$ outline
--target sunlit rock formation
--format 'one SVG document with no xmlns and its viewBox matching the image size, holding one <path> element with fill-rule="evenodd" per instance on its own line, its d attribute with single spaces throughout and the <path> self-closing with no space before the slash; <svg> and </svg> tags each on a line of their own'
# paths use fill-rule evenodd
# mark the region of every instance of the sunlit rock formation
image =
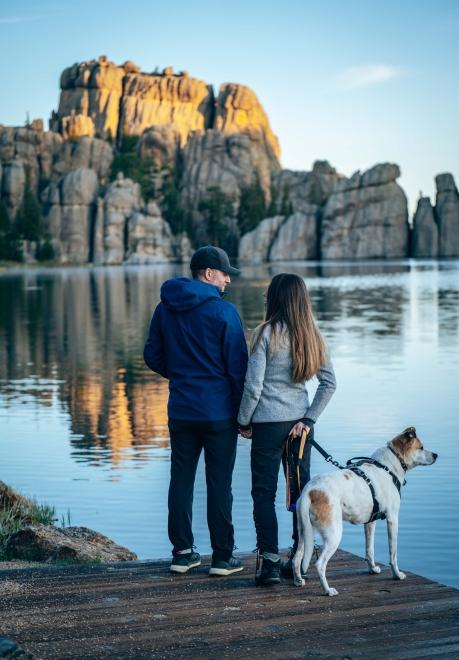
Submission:
<svg viewBox="0 0 459 660">
<path fill-rule="evenodd" d="M 452 174 L 437 175 L 437 194 L 434 208 L 427 199 L 421 200 L 410 228 L 405 194 L 396 181 L 401 174 L 398 165 L 385 162 L 346 178 L 326 161 L 316 161 L 311 171 L 281 170 L 279 143 L 270 126 L 269 118 L 253 90 L 241 84 L 223 83 L 216 95 L 210 84 L 168 67 L 146 73 L 130 60 L 119 66 L 103 55 L 97 59 L 74 64 L 63 71 L 60 82 L 61 91 L 57 111 L 52 113 L 49 132 L 44 130 L 42 120 L 27 121 L 25 128 L 0 126 L 0 252 L 22 252 L 24 261 L 53 258 L 61 263 L 142 264 L 187 260 L 194 246 L 212 241 L 223 245 L 244 262 L 326 259 L 394 258 L 412 256 L 448 257 L 459 256 L 459 196 Z M 35 226 L 31 229 L 25 220 L 33 213 Z"/>
</svg>

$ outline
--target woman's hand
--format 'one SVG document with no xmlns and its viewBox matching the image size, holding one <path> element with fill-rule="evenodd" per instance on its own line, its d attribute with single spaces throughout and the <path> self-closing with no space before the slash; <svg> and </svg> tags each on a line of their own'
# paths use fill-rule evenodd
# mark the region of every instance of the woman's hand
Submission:
<svg viewBox="0 0 459 660">
<path fill-rule="evenodd" d="M 296 437 L 300 437 L 304 429 L 305 431 L 306 429 L 306 433 L 309 434 L 310 428 L 302 422 L 298 422 L 293 426 L 288 435 L 291 436 Z"/>
<path fill-rule="evenodd" d="M 240 427 L 239 428 L 239 434 L 243 437 L 247 439 L 251 439 L 252 435 L 252 428 L 250 427 L 244 429 Z"/>
</svg>

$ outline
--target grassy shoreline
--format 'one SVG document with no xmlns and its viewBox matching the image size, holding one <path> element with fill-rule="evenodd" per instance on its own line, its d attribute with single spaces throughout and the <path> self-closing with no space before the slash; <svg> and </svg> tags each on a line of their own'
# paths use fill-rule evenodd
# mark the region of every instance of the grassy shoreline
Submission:
<svg viewBox="0 0 459 660">
<path fill-rule="evenodd" d="M 39 504 L 36 500 L 27 498 L 18 493 L 1 481 L 0 482 L 0 562 L 11 561 L 7 549 L 8 541 L 12 535 L 27 525 L 41 524 L 46 525 L 53 525 L 55 518 L 55 508 L 45 504 Z"/>
</svg>

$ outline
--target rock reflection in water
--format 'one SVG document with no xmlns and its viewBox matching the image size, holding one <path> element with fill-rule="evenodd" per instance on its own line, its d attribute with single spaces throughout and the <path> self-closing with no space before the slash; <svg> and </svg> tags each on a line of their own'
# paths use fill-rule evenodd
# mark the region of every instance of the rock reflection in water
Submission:
<svg viewBox="0 0 459 660">
<path fill-rule="evenodd" d="M 74 387 L 70 383 L 66 385 L 66 393 L 72 422 L 71 426 L 72 434 L 70 441 L 74 450 L 73 454 L 76 460 L 82 461 L 102 462 L 109 459 L 114 465 L 134 455 L 139 462 L 148 460 L 149 454 L 145 449 L 152 446 L 162 448 L 169 447 L 166 409 L 167 405 L 168 389 L 166 381 L 160 381 L 153 377 L 152 381 L 147 380 L 131 383 L 126 382 L 126 371 L 120 368 L 114 375 L 115 380 L 111 379 L 111 387 L 99 381 L 81 379 Z"/>
<path fill-rule="evenodd" d="M 161 283 L 169 277 L 186 274 L 186 268 L 178 265 L 150 268 L 27 270 L 4 273 L 0 278 L 0 391 L 8 402 L 30 396 L 39 406 L 53 407 L 57 401 L 69 416 L 71 455 L 78 462 L 118 465 L 127 460 L 148 461 L 151 448 L 167 448 L 169 443 L 166 408 L 168 392 L 167 382 L 149 371 L 143 363 L 142 350 L 151 314 L 158 301 Z M 415 278 L 428 270 L 430 283 L 443 268 L 427 262 L 414 265 L 408 262 L 347 264 L 321 263 L 276 263 L 244 269 L 243 277 L 232 282 L 228 297 L 240 310 L 248 334 L 264 318 L 263 293 L 273 275 L 284 271 L 295 272 L 305 277 L 320 325 L 336 357 L 349 356 L 369 364 L 384 359 L 388 365 L 398 359 L 404 349 L 404 330 L 416 310 L 416 322 L 422 326 L 422 310 L 428 309 L 431 323 L 432 304 L 421 305 L 422 297 L 436 296 L 435 305 L 441 309 L 441 341 L 446 342 L 458 334 L 458 289 L 456 285 L 414 286 Z M 388 339 L 378 348 L 378 337 Z M 407 287 L 407 273 L 412 279 Z M 354 355 L 357 345 L 359 356 Z"/>
<path fill-rule="evenodd" d="M 166 267 L 146 272 L 131 269 L 28 271 L 8 274 L 0 278 L 0 342 L 6 358 L 0 362 L 0 390 L 7 398 L 18 397 L 18 388 L 13 385 L 20 382 L 20 395 L 30 394 L 39 405 L 51 405 L 52 394 L 43 381 L 49 380 L 57 385 L 57 398 L 70 416 L 72 453 L 77 461 L 103 462 L 109 460 L 115 464 L 130 457 L 146 461 L 145 447 L 168 447 L 166 406 L 168 391 L 166 382 L 148 371 L 142 360 L 143 345 L 152 310 L 159 300 L 160 284 L 168 277 L 181 274 L 181 268 Z"/>
</svg>

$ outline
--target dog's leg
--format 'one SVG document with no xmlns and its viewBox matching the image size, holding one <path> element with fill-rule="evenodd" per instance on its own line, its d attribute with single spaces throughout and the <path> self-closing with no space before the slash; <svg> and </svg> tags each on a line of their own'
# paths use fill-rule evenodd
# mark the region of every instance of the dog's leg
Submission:
<svg viewBox="0 0 459 660">
<path fill-rule="evenodd" d="M 309 499 L 306 495 L 298 504 L 297 515 L 299 541 L 297 551 L 293 559 L 294 582 L 295 586 L 304 586 L 305 582 L 301 575 L 306 573 L 308 569 L 314 548 L 314 531 L 310 519 Z"/>
<path fill-rule="evenodd" d="M 301 575 L 300 566 L 303 558 L 306 541 L 305 534 L 305 530 L 303 522 L 303 516 L 305 515 L 309 518 L 309 507 L 306 511 L 302 511 L 301 500 L 297 504 L 297 513 L 296 511 L 297 518 L 298 540 L 298 546 L 292 562 L 294 581 L 295 586 L 304 586 L 305 582 Z"/>
<path fill-rule="evenodd" d="M 329 586 L 326 577 L 326 570 L 328 562 L 338 548 L 342 535 L 342 521 L 341 516 L 333 521 L 330 525 L 320 530 L 324 543 L 322 551 L 316 563 L 316 566 L 323 591 L 326 595 L 333 596 L 337 595 L 338 591 L 334 588 Z"/>
<path fill-rule="evenodd" d="M 309 567 L 312 555 L 314 551 L 314 530 L 311 524 L 306 528 L 304 536 L 305 540 L 305 548 L 301 568 L 302 573 L 306 574 Z"/>
<path fill-rule="evenodd" d="M 381 568 L 375 564 L 374 559 L 374 541 L 376 522 L 369 522 L 364 525 L 365 531 L 366 553 L 366 560 L 368 564 L 369 568 L 369 572 L 372 574 L 378 574 L 381 572 Z"/>
<path fill-rule="evenodd" d="M 387 519 L 387 525 L 389 548 L 390 560 L 390 564 L 392 571 L 394 579 L 403 580 L 406 578 L 406 574 L 400 571 L 398 567 L 397 558 L 397 545 L 398 523 L 398 517 L 390 517 L 388 514 Z"/>
</svg>

